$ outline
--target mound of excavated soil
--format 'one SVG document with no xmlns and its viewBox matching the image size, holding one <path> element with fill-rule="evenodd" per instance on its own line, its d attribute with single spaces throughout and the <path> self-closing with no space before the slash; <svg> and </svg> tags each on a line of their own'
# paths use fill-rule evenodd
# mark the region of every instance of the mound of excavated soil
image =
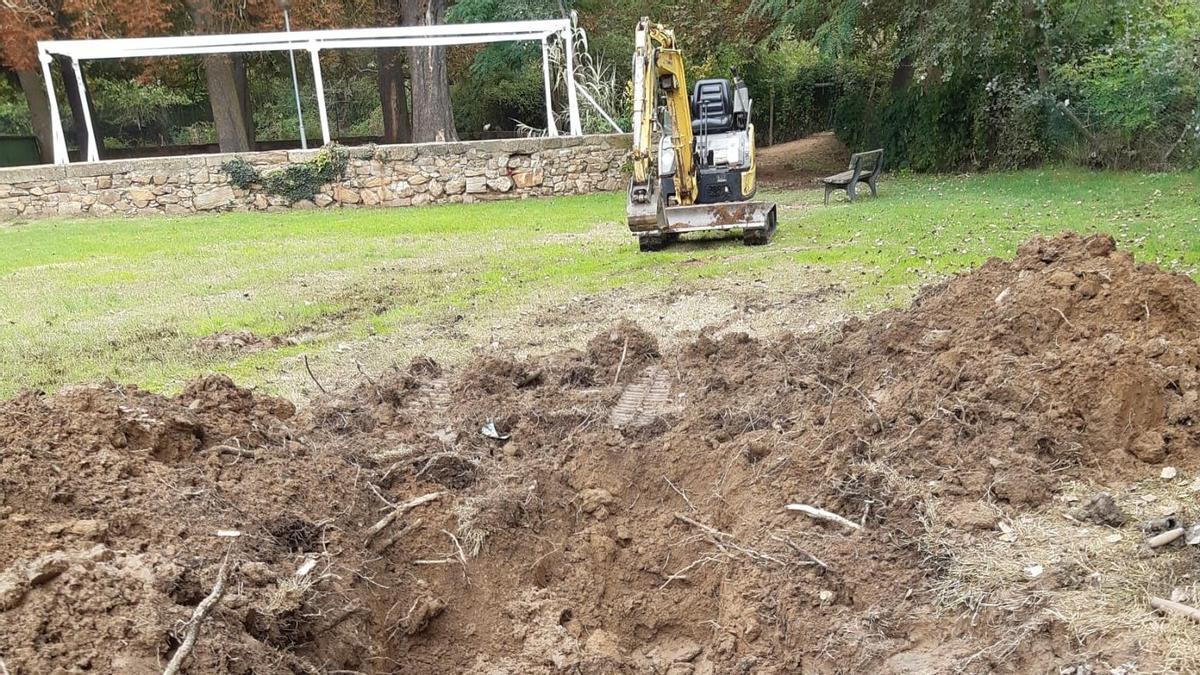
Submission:
<svg viewBox="0 0 1200 675">
<path fill-rule="evenodd" d="M 0 653 L 10 672 L 159 672 L 187 635 L 191 615 L 227 564 L 229 582 L 185 663 L 185 672 L 642 673 L 939 672 L 967 662 L 971 670 L 1047 671 L 1088 658 L 1153 668 L 1155 654 L 1106 654 L 1104 635 L 1074 636 L 1052 626 L 996 656 L 985 650 L 1005 624 L 978 631 L 937 607 L 931 588 L 942 570 L 924 542 L 932 503 L 966 540 L 996 526 L 997 514 L 1053 509 L 1048 500 L 1063 480 L 1119 480 L 1166 460 L 1185 470 L 1200 465 L 1197 441 L 1200 291 L 1191 280 L 1136 263 L 1107 238 L 1067 235 L 1028 242 L 1013 261 L 996 261 L 924 291 L 911 306 L 845 325 L 833 333 L 754 340 L 742 334 L 703 337 L 679 352 L 661 353 L 652 334 L 621 322 L 579 350 L 521 362 L 488 350 L 459 372 L 445 372 L 428 358 L 382 374 L 300 410 L 211 376 L 170 399 L 114 384 L 18 397 L 0 406 Z M 858 527 L 813 518 L 783 507 L 799 502 L 842 515 Z"/>
</svg>

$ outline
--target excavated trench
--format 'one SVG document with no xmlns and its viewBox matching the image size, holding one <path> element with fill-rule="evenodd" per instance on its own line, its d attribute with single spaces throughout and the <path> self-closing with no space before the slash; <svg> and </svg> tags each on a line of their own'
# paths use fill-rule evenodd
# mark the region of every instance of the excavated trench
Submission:
<svg viewBox="0 0 1200 675">
<path fill-rule="evenodd" d="M 1053 619 L 1009 650 L 988 650 L 1007 629 L 1025 624 L 1040 607 L 965 616 L 940 594 L 952 564 L 933 532 L 968 546 L 1007 518 L 1055 509 L 1053 498 L 1067 481 L 1119 481 L 1167 462 L 1186 471 L 1200 465 L 1197 441 L 1200 292 L 1190 279 L 1136 263 L 1108 238 L 1067 235 L 1029 241 L 1012 261 L 996 260 L 922 292 L 912 304 L 817 335 L 705 335 L 676 353 L 661 353 L 652 334 L 623 321 L 579 349 L 522 361 L 489 350 L 454 372 L 424 358 L 357 383 L 300 409 L 211 375 L 170 398 L 114 384 L 71 388 L 51 396 L 28 392 L 0 405 L 0 653 L 9 673 L 78 672 L 158 673 L 179 650 L 219 576 L 228 578 L 183 664 L 186 673 L 444 672 L 723 673 L 858 672 L 1031 671 L 1087 659 L 1155 665 L 1154 654 L 1136 641 L 1080 636 Z M 851 520 L 851 527 L 784 509 L 788 503 L 808 504 Z"/>
</svg>

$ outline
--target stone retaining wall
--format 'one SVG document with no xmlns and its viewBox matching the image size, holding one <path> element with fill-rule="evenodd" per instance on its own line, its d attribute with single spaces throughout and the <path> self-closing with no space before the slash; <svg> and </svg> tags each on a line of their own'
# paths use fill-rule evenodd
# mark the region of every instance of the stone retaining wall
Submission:
<svg viewBox="0 0 1200 675">
<path fill-rule="evenodd" d="M 312 158 L 318 151 L 283 151 L 138 159 L 0 169 L 0 223 L 54 216 L 170 214 L 349 206 L 402 206 L 619 190 L 625 187 L 623 173 L 630 143 L 627 135 L 599 135 L 580 137 L 522 139 L 346 148 L 350 160 L 343 180 L 322 186 L 313 199 L 292 203 L 255 185 L 246 190 L 234 187 L 220 166 L 237 155 L 265 174 Z"/>
</svg>

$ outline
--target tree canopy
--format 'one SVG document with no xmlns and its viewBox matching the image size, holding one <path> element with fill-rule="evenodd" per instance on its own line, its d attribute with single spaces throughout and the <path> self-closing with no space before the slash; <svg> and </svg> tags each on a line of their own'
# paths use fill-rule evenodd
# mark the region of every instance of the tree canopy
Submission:
<svg viewBox="0 0 1200 675">
<path fill-rule="evenodd" d="M 1063 160 L 1106 166 L 1160 166 L 1200 162 L 1200 5 L 1193 0 L 739 0 L 456 0 L 294 0 L 290 9 L 294 28 L 517 20 L 575 15 L 587 38 L 580 46 L 579 83 L 621 122 L 627 118 L 632 27 L 643 14 L 676 28 L 693 77 L 725 75 L 734 67 L 745 77 L 756 100 L 756 128 L 760 142 L 786 140 L 831 127 L 853 148 L 888 147 L 889 162 L 922 170 L 1021 166 Z M 539 46 L 527 42 L 483 46 L 322 54 L 334 135 L 391 142 L 534 132 L 545 127 Z M 237 148 L 298 135 L 286 56 L 271 54 L 221 59 L 170 59 L 88 64 L 86 72 L 106 148 L 220 141 Z M 274 0 L 148 0 L 139 4 L 78 0 L 0 0 L 0 65 L 11 73 L 0 87 L 0 133 L 39 131 L 35 43 L 38 39 L 279 30 L 282 16 Z M 299 61 L 306 134 L 317 136 L 315 107 L 306 60 Z M 65 115 L 82 105 L 70 81 L 62 81 Z M 584 125 L 593 132 L 608 129 L 605 120 L 588 112 Z M 553 93 L 557 110 L 565 106 L 561 81 Z"/>
</svg>

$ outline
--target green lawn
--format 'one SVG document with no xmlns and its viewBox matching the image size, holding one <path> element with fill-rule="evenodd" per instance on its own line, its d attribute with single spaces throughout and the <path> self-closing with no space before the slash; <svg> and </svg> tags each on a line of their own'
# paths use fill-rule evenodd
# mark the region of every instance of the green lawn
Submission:
<svg viewBox="0 0 1200 675">
<path fill-rule="evenodd" d="M 1160 175 L 1050 170 L 995 175 L 894 177 L 883 181 L 881 199 L 822 207 L 818 191 L 767 194 L 780 204 L 780 228 L 771 247 L 749 249 L 729 240 L 691 242 L 652 254 L 640 254 L 624 229 L 622 194 L 388 210 L 337 210 L 163 218 L 48 221 L 0 227 L 0 397 L 28 387 L 47 389 L 107 378 L 170 391 L 198 372 L 224 371 L 243 382 L 281 389 L 274 376 L 298 355 L 355 354 L 361 344 L 405 354 L 418 352 L 432 329 L 461 342 L 502 325 L 512 326 L 531 305 L 618 289 L 697 288 L 715 277 L 749 278 L 767 273 L 836 281 L 849 290 L 840 301 L 855 312 L 906 301 L 918 285 L 1011 251 L 1030 234 L 1068 229 L 1110 232 L 1140 257 L 1195 275 L 1200 259 L 1200 175 Z M 252 353 L 206 352 L 195 348 L 199 337 L 234 329 L 295 338 L 301 343 Z"/>
</svg>

